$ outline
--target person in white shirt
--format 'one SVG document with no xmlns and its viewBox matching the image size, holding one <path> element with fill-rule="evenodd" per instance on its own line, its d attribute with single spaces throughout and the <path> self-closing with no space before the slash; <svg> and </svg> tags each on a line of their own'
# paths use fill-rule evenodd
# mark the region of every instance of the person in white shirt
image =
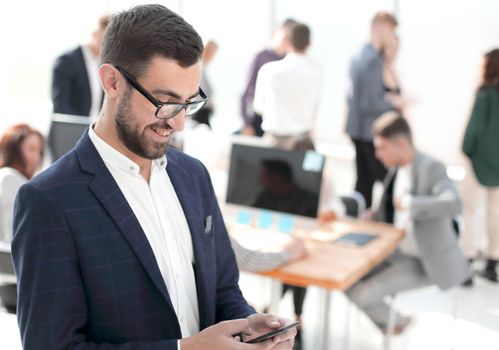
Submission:
<svg viewBox="0 0 499 350">
<path fill-rule="evenodd" d="M 52 92 L 53 112 L 57 113 L 82 116 L 88 116 L 92 118 L 97 118 L 103 101 L 103 91 L 100 84 L 98 71 L 100 64 L 100 54 L 103 38 L 111 17 L 108 14 L 100 18 L 98 22 L 97 27 L 92 33 L 91 39 L 88 43 L 81 45 L 63 54 L 57 58 L 54 64 L 52 74 Z"/>
<path fill-rule="evenodd" d="M 28 181 L 35 173 L 42 163 L 45 142 L 43 136 L 36 130 L 25 124 L 18 124 L 7 128 L 0 138 L 0 245 L 4 251 L 9 251 L 12 238 L 13 215 L 15 198 L 20 187 Z M 17 297 L 16 284 L 4 281 L 0 286 L 0 300 L 7 311 L 14 313 L 16 312 Z"/>
<path fill-rule="evenodd" d="M 310 61 L 305 53 L 310 45 L 310 30 L 308 25 L 297 23 L 290 30 L 289 38 L 291 50 L 284 59 L 265 64 L 258 73 L 253 104 L 255 112 L 261 114 L 263 119 L 262 126 L 266 136 L 278 147 L 289 149 L 314 149 L 311 133 L 312 133 L 319 106 L 322 81 L 320 69 Z"/>
<path fill-rule="evenodd" d="M 12 224 L 14 204 L 15 197 L 19 188 L 30 179 L 32 178 L 35 172 L 42 164 L 45 142 L 41 133 L 25 124 L 17 124 L 6 129 L 0 140 L 0 241 L 8 243 L 12 240 Z"/>
<path fill-rule="evenodd" d="M 347 292 L 352 301 L 360 307 L 382 331 L 386 331 L 390 307 L 383 301 L 384 297 L 434 284 L 444 290 L 464 282 L 470 277 L 470 268 L 458 244 L 457 234 L 453 225 L 453 218 L 461 212 L 462 204 L 457 189 L 447 175 L 445 166 L 440 162 L 427 155 L 417 151 L 412 141 L 411 131 L 407 122 L 398 112 L 387 112 L 377 119 L 373 125 L 374 144 L 376 156 L 389 170 L 384 182 L 385 189 L 378 208 L 374 215 L 375 220 L 391 223 L 406 232 L 398 250 Z M 411 318 L 396 314 L 394 334 L 400 333 L 410 324 Z"/>
</svg>

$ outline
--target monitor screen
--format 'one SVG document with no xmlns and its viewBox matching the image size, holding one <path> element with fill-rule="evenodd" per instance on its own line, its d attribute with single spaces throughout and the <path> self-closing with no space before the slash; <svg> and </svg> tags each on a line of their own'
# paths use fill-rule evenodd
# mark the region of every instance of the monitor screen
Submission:
<svg viewBox="0 0 499 350">
<path fill-rule="evenodd" d="M 233 144 L 232 148 L 227 193 L 226 199 L 228 203 L 310 217 L 317 217 L 324 164 L 324 156 L 313 151 L 289 151 L 280 149 L 241 144 Z"/>
<path fill-rule="evenodd" d="M 52 119 L 51 122 L 48 139 L 48 145 L 52 156 L 52 160 L 55 161 L 73 148 L 84 132 L 88 127 L 90 123 L 90 118 L 86 117 L 69 115 L 55 114 Z"/>
</svg>

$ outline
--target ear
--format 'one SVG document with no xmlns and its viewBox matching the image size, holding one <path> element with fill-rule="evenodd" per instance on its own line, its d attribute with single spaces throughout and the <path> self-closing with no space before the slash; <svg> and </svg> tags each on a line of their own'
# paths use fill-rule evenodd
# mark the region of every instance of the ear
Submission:
<svg viewBox="0 0 499 350">
<path fill-rule="evenodd" d="M 105 93 L 107 99 L 114 99 L 118 97 L 120 90 L 124 89 L 124 79 L 120 79 L 121 75 L 115 67 L 110 64 L 102 64 L 99 69 L 99 74 L 102 87 Z"/>
</svg>

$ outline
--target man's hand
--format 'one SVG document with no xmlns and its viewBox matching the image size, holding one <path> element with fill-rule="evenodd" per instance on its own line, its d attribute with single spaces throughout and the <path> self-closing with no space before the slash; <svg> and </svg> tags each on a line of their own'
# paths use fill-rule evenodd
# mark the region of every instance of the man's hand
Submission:
<svg viewBox="0 0 499 350">
<path fill-rule="evenodd" d="M 245 349 L 247 349 L 239 346 L 245 344 L 240 342 L 240 338 L 234 335 L 241 333 L 249 333 L 249 321 L 246 319 L 238 319 L 236 320 L 224 321 L 205 329 L 196 335 L 186 338 L 180 340 L 180 346 L 181 350 L 206 350 Z"/>
<path fill-rule="evenodd" d="M 247 319 L 249 322 L 250 329 L 256 333 L 255 337 L 287 325 L 291 323 L 292 321 L 284 318 L 280 318 L 272 315 L 264 314 L 254 314 L 247 317 Z M 291 350 L 293 346 L 295 337 L 297 332 L 296 328 L 292 328 L 286 332 L 276 336 L 271 340 L 275 346 L 271 349 L 280 350 Z"/>
<path fill-rule="evenodd" d="M 196 335 L 180 340 L 180 349 L 183 350 L 276 350 L 291 350 L 294 342 L 294 337 L 296 333 L 294 329 L 266 341 L 254 344 L 247 344 L 240 341 L 238 334 L 251 335 L 258 330 L 259 332 L 265 333 L 289 323 L 291 321 L 262 314 L 254 314 L 245 319 L 240 319 L 221 322 L 205 329 Z"/>
</svg>

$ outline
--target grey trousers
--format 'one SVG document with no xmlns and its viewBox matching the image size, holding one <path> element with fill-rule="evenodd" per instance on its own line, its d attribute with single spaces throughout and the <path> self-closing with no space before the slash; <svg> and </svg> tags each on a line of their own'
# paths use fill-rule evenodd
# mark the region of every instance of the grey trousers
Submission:
<svg viewBox="0 0 499 350">
<path fill-rule="evenodd" d="M 383 300 L 385 296 L 391 296 L 400 292 L 412 290 L 433 284 L 426 275 L 419 259 L 396 251 L 367 275 L 347 291 L 346 294 L 378 327 L 386 327 L 388 321 L 390 309 L 389 305 Z M 401 315 L 396 312 L 395 325 L 397 326 L 401 320 Z"/>
</svg>

